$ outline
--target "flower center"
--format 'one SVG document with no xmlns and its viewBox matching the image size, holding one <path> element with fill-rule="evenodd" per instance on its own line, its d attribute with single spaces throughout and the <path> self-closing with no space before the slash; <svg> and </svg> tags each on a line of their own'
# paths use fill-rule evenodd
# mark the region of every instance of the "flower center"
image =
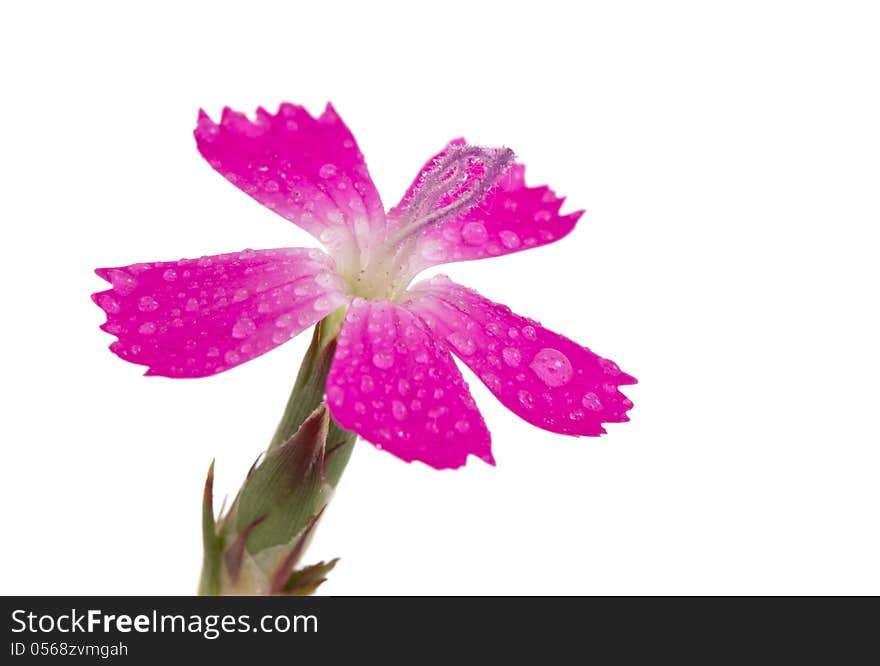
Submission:
<svg viewBox="0 0 880 666">
<path fill-rule="evenodd" d="M 364 253 L 360 266 L 342 273 L 350 288 L 352 295 L 370 300 L 377 299 L 395 301 L 402 295 L 414 276 L 410 270 L 411 248 L 412 243 L 407 242 L 381 246 L 369 253 Z"/>
</svg>

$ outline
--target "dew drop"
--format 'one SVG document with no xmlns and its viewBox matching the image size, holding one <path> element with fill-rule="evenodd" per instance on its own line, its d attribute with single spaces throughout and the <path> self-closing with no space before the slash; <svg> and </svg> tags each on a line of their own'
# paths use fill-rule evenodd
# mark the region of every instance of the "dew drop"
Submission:
<svg viewBox="0 0 880 666">
<path fill-rule="evenodd" d="M 369 393 L 373 390 L 375 385 L 372 377 L 368 375 L 362 375 L 360 381 L 360 388 L 361 392 L 365 393 Z"/>
<path fill-rule="evenodd" d="M 446 337 L 447 339 L 462 356 L 471 356 L 476 350 L 476 345 L 473 339 L 460 331 L 456 331 Z"/>
<path fill-rule="evenodd" d="M 530 325 L 525 325 L 521 330 L 522 336 L 526 339 L 532 341 L 536 340 L 536 329 Z"/>
<path fill-rule="evenodd" d="M 559 387 L 569 382 L 573 374 L 573 369 L 569 360 L 563 353 L 555 349 L 549 348 L 543 348 L 535 356 L 529 366 L 535 373 L 542 382 L 551 387 Z"/>
<path fill-rule="evenodd" d="M 461 235 L 462 239 L 467 245 L 474 246 L 478 246 L 484 244 L 488 238 L 488 234 L 484 223 L 473 221 L 463 225 L 461 229 Z"/>
<path fill-rule="evenodd" d="M 602 409 L 602 404 L 597 395 L 593 392 L 589 392 L 584 395 L 581 401 L 583 407 L 591 411 L 598 411 Z"/>
<path fill-rule="evenodd" d="M 100 307 L 110 314 L 115 314 L 120 312 L 120 306 L 117 300 L 112 297 L 113 296 L 106 295 L 99 297 L 99 303 Z"/>
<path fill-rule="evenodd" d="M 237 339 L 241 339 L 246 338 L 252 335 L 256 332 L 256 325 L 253 320 L 245 316 L 239 319 L 233 326 L 232 331 L 232 336 Z"/>
<path fill-rule="evenodd" d="M 199 310 L 199 304 L 198 300 L 194 298 L 189 298 L 185 305 L 185 309 L 191 312 Z"/>
<path fill-rule="evenodd" d="M 552 214 L 548 211 L 543 209 L 534 214 L 534 221 L 540 223 L 546 223 L 552 218 Z"/>
<path fill-rule="evenodd" d="M 322 166 L 319 170 L 319 175 L 321 178 L 328 179 L 334 177 L 337 173 L 337 167 L 331 163 L 327 163 Z"/>
<path fill-rule="evenodd" d="M 508 249 L 517 249 L 521 244 L 521 238 L 514 232 L 506 230 L 500 232 L 499 236 L 502 244 Z"/>
<path fill-rule="evenodd" d="M 397 389 L 398 387 L 398 393 L 402 396 L 406 396 L 409 392 L 411 387 L 409 382 L 406 378 L 401 378 L 398 382 Z"/>
<path fill-rule="evenodd" d="M 413 399 L 410 404 L 410 409 L 413 411 L 418 411 L 422 408 L 422 404 L 420 400 L 416 399 Z"/>
<path fill-rule="evenodd" d="M 431 261 L 440 261 L 446 259 L 446 245 L 440 241 L 429 240 L 424 243 L 421 249 L 421 253 L 424 258 Z"/>
<path fill-rule="evenodd" d="M 296 319 L 293 313 L 285 313 L 276 318 L 275 322 L 275 326 L 279 328 L 285 328 L 289 327 L 293 325 Z"/>
<path fill-rule="evenodd" d="M 395 400 L 392 403 L 392 414 L 395 419 L 401 421 L 405 419 L 407 415 L 407 409 L 401 401 Z"/>
<path fill-rule="evenodd" d="M 457 421 L 454 426 L 456 430 L 460 433 L 467 433 L 470 429 L 470 423 L 466 419 L 462 419 Z"/>
<path fill-rule="evenodd" d="M 489 389 L 496 392 L 500 390 L 501 386 L 501 382 L 499 378 L 492 373 L 484 373 L 481 377 L 481 379 L 486 385 Z"/>
<path fill-rule="evenodd" d="M 219 356 L 220 352 L 218 348 L 216 347 L 210 347 L 206 352 L 206 356 L 209 357 L 213 358 Z"/>
<path fill-rule="evenodd" d="M 362 402 L 359 401 L 355 403 L 354 408 L 357 413 L 361 415 L 365 414 L 366 412 L 366 405 Z"/>
<path fill-rule="evenodd" d="M 531 409 L 534 405 L 534 399 L 532 395 L 529 391 L 523 389 L 517 392 L 517 397 L 521 405 L 529 409 Z"/>
<path fill-rule="evenodd" d="M 377 352 L 373 354 L 372 361 L 373 365 L 380 369 L 387 369 L 393 366 L 394 362 L 394 355 L 388 352 Z"/>
<path fill-rule="evenodd" d="M 573 421 L 578 421 L 584 419 L 584 413 L 581 409 L 577 409 L 569 412 L 568 418 Z"/>
<path fill-rule="evenodd" d="M 238 352 L 231 350 L 224 353 L 224 361 L 230 365 L 237 364 L 240 360 L 240 356 Z"/>
<path fill-rule="evenodd" d="M 337 386 L 332 386 L 327 389 L 327 398 L 328 402 L 338 407 L 342 405 L 344 401 L 344 391 L 341 387 Z"/>
<path fill-rule="evenodd" d="M 177 274 L 176 270 L 169 268 L 163 272 L 162 276 L 164 280 L 168 282 L 174 282 L 177 278 Z"/>
<path fill-rule="evenodd" d="M 247 289 L 242 288 L 235 291 L 233 295 L 232 302 L 240 302 L 244 300 L 248 297 L 248 293 Z"/>
<path fill-rule="evenodd" d="M 268 192 L 278 192 L 280 188 L 278 183 L 274 180 L 267 180 L 264 185 L 264 189 Z"/>
<path fill-rule="evenodd" d="M 151 296 L 142 296 L 138 301 L 138 309 L 142 312 L 148 312 L 156 310 L 159 306 L 158 302 Z"/>
<path fill-rule="evenodd" d="M 138 328 L 138 332 L 143 335 L 150 335 L 156 332 L 156 324 L 152 322 L 143 322 Z"/>
<path fill-rule="evenodd" d="M 124 296 L 129 294 L 133 291 L 137 284 L 137 280 L 133 277 L 124 271 L 119 269 L 110 269 L 108 272 L 108 277 L 115 290 L 120 294 Z"/>
<path fill-rule="evenodd" d="M 620 374 L 620 370 L 616 363 L 607 359 L 601 358 L 597 361 L 605 373 L 611 376 L 616 376 Z"/>
<path fill-rule="evenodd" d="M 513 347 L 505 347 L 502 351 L 502 356 L 509 367 L 517 367 L 521 361 L 521 354 L 519 350 Z"/>
</svg>

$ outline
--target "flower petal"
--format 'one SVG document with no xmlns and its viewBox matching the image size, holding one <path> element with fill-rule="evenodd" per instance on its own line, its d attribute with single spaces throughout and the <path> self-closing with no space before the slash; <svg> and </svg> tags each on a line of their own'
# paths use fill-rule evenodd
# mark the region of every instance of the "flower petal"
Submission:
<svg viewBox="0 0 880 666">
<path fill-rule="evenodd" d="M 411 292 L 411 299 L 403 305 L 419 316 L 433 333 L 468 366 L 472 369 L 505 406 L 529 422 L 550 431 L 574 435 L 598 435 L 605 432 L 602 423 L 627 421 L 626 411 L 633 405 L 618 389 L 619 385 L 636 383 L 635 379 L 619 370 L 617 365 L 570 340 L 542 327 L 536 322 L 513 313 L 505 306 L 490 301 L 474 291 L 455 284 L 443 275 L 415 285 Z"/>
<path fill-rule="evenodd" d="M 384 236 L 385 217 L 382 202 L 370 177 L 362 155 L 350 131 L 329 103 L 321 117 L 313 118 L 304 107 L 284 103 L 274 116 L 261 108 L 257 110 L 255 121 L 250 121 L 244 114 L 225 108 L 219 125 L 200 110 L 197 127 L 194 132 L 199 151 L 212 167 L 253 198 L 314 235 L 336 256 L 353 256 L 361 248 Z"/>
<path fill-rule="evenodd" d="M 567 235 L 574 227 L 583 212 L 579 211 L 563 215 L 559 213 L 564 199 L 558 197 L 546 186 L 528 188 L 525 184 L 525 167 L 521 164 L 513 164 L 492 185 L 472 207 L 436 225 L 424 228 L 413 252 L 415 258 L 412 267 L 411 274 L 434 265 L 503 255 L 551 243 Z M 416 195 L 421 180 L 432 165 L 442 161 L 447 152 L 465 145 L 463 139 L 456 139 L 428 163 L 398 206 L 389 213 L 390 217 L 399 217 Z"/>
<path fill-rule="evenodd" d="M 125 360 L 150 367 L 146 374 L 173 377 L 203 377 L 226 370 L 271 350 L 310 326 L 345 302 L 341 281 L 335 273 L 332 259 L 319 250 L 289 248 L 235 253 L 204 257 L 200 259 L 138 264 L 126 267 L 97 269 L 96 273 L 114 286 L 109 290 L 93 294 L 92 298 L 109 316 L 102 329 L 117 336 L 109 348 Z"/>
<path fill-rule="evenodd" d="M 406 461 L 419 460 L 437 469 L 460 467 L 470 453 L 492 464 L 489 433 L 464 380 L 449 353 L 436 342 L 417 317 L 389 301 L 355 299 L 348 311 L 338 342 L 327 383 L 327 398 L 331 413 L 340 425 Z"/>
</svg>

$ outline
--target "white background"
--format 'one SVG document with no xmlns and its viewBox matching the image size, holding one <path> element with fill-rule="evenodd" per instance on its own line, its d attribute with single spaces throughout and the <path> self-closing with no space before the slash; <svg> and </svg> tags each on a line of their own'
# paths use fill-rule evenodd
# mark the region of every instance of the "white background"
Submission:
<svg viewBox="0 0 880 666">
<path fill-rule="evenodd" d="M 191 134 L 200 105 L 216 118 L 224 104 L 247 111 L 289 100 L 319 112 L 330 99 L 356 135 L 387 207 L 393 205 L 424 160 L 454 136 L 514 147 L 533 184 L 547 183 L 587 213 L 573 234 L 557 244 L 507 257 L 445 267 L 444 273 L 614 359 L 641 382 L 626 391 L 635 403 L 630 424 L 612 425 L 603 439 L 572 439 L 539 431 L 508 412 L 465 370 L 493 436 L 497 468 L 472 460 L 464 470 L 439 473 L 360 443 L 309 553 L 310 559 L 343 557 L 323 592 L 330 594 L 880 593 L 877 258 L 880 211 L 880 24 L 874 3 L 824 2 L 637 3 L 626 2 L 253 3 L 6 3 L 0 12 L 2 236 L 2 420 L 0 593 L 187 594 L 194 591 L 200 565 L 199 500 L 207 464 L 217 457 L 217 495 L 232 494 L 273 431 L 309 335 L 224 375 L 198 381 L 149 378 L 105 349 L 113 338 L 97 329 L 104 317 L 88 295 L 105 287 L 92 268 L 252 248 L 315 245 L 310 236 L 258 205 L 213 172 L 197 154 Z"/>
</svg>

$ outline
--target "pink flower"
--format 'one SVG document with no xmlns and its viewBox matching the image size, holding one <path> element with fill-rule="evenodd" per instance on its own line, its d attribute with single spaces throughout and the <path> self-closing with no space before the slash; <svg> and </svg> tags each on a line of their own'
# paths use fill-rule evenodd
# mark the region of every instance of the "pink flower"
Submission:
<svg viewBox="0 0 880 666">
<path fill-rule="evenodd" d="M 199 151 L 212 167 L 247 194 L 316 237 L 328 251 L 294 248 L 243 252 L 170 262 L 146 263 L 95 271 L 113 287 L 92 297 L 109 316 L 102 329 L 119 337 L 109 346 L 121 359 L 148 366 L 147 375 L 202 377 L 230 369 L 280 345 L 339 308 L 348 307 L 325 390 L 330 411 L 340 425 L 406 461 L 419 460 L 437 469 L 462 466 L 470 453 L 492 464 L 489 432 L 451 355 L 467 364 L 503 404 L 526 421 L 550 431 L 572 435 L 600 435 L 603 423 L 626 421 L 631 403 L 617 388 L 636 381 L 590 350 L 442 276 L 410 286 L 412 279 L 425 268 L 451 262 L 498 256 L 550 243 L 570 233 L 582 213 L 559 214 L 562 201 L 548 187 L 526 187 L 523 165 L 514 164 L 511 150 L 475 147 L 458 138 L 427 162 L 398 205 L 386 213 L 353 136 L 330 105 L 315 119 L 302 107 L 283 103 L 275 116 L 259 108 L 254 121 L 226 108 L 218 125 L 201 111 L 195 133 Z"/>
</svg>

